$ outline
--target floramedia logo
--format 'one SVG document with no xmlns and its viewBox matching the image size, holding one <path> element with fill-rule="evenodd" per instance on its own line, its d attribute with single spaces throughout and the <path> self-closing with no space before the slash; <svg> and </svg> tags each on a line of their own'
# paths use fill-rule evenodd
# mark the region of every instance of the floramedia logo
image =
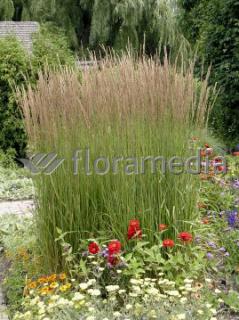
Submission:
<svg viewBox="0 0 239 320">
<path fill-rule="evenodd" d="M 57 159 L 58 155 L 55 153 L 50 153 L 46 154 L 42 153 L 39 153 L 32 156 L 28 159 L 19 159 L 19 160 L 24 166 L 24 168 L 28 169 L 33 175 L 37 175 L 43 173 L 46 175 L 50 175 L 58 169 L 62 164 L 65 160 L 66 159 Z"/>
<path fill-rule="evenodd" d="M 199 148 L 196 155 L 183 159 L 182 157 L 174 156 L 168 159 L 162 156 L 152 156 L 150 155 L 138 157 L 130 156 L 118 156 L 112 157 L 102 156 L 94 157 L 91 153 L 89 148 L 77 149 L 70 158 L 72 163 L 72 171 L 73 175 L 84 174 L 88 176 L 95 175 L 105 175 L 110 173 L 116 175 L 122 173 L 126 175 L 136 175 L 149 173 L 154 174 L 161 174 L 165 175 L 168 172 L 175 175 L 179 175 L 184 173 L 197 175 L 196 174 L 204 173 L 207 174 L 213 171 L 214 174 L 222 173 L 227 171 L 227 167 L 226 158 L 223 156 L 218 156 L 212 160 L 210 158 L 210 154 L 202 154 L 202 150 Z M 33 155 L 30 159 L 20 159 L 26 169 L 28 169 L 33 175 L 42 174 L 49 175 L 55 172 L 63 163 L 66 159 L 58 157 L 57 153 L 52 153 L 47 154 L 41 153 Z"/>
</svg>

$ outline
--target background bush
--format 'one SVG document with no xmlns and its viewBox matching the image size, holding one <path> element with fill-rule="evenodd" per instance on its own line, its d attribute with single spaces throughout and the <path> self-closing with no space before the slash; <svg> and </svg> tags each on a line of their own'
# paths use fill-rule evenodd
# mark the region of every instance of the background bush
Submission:
<svg viewBox="0 0 239 320">
<path fill-rule="evenodd" d="M 181 5 L 183 9 L 182 23 L 184 31 L 192 43 L 198 46 L 200 55 L 204 59 L 207 66 L 212 64 L 211 83 L 218 83 L 221 90 L 211 117 L 211 125 L 217 134 L 221 136 L 228 144 L 235 145 L 239 138 L 239 18 L 239 1 L 231 0 L 224 1 L 218 0 L 199 0 L 195 1 L 181 0 Z"/>
<path fill-rule="evenodd" d="M 38 76 L 38 72 L 47 64 L 50 69 L 62 65 L 74 66 L 75 62 L 73 54 L 70 50 L 66 39 L 59 29 L 55 29 L 54 33 L 47 30 L 44 26 L 39 33 L 35 37 L 33 48 L 33 55 L 29 55 L 14 36 L 0 39 L 0 125 L 1 129 L 0 138 L 0 150 L 6 153 L 11 149 L 11 154 L 15 157 L 20 158 L 25 156 L 27 141 L 21 113 L 16 101 L 15 88 L 20 86 L 35 83 Z"/>
<path fill-rule="evenodd" d="M 5 153 L 9 149 L 15 150 L 15 155 L 20 157 L 24 156 L 24 152 L 26 147 L 26 137 L 23 123 L 21 119 L 20 109 L 17 106 L 15 94 L 15 85 L 20 86 L 26 82 L 26 76 L 31 71 L 30 64 L 30 58 L 17 40 L 13 38 L 6 38 L 4 39 L 0 39 L 0 125 L 1 129 L 0 136 L 0 147 Z"/>
<path fill-rule="evenodd" d="M 41 26 L 40 32 L 34 36 L 33 47 L 32 64 L 35 70 L 38 71 L 43 68 L 47 63 L 48 67 L 53 67 L 53 68 L 64 65 L 74 66 L 75 62 L 74 56 L 72 52 L 69 47 L 69 40 L 65 37 L 64 32 L 60 29 L 51 25 L 47 24 Z"/>
</svg>

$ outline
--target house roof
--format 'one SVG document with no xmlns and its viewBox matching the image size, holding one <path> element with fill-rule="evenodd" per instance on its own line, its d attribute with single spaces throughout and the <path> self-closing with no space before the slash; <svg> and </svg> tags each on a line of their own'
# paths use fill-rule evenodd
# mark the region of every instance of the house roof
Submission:
<svg viewBox="0 0 239 320">
<path fill-rule="evenodd" d="M 16 36 L 22 43 L 25 48 L 30 52 L 32 52 L 32 37 L 33 33 L 35 33 L 39 31 L 39 24 L 38 22 L 26 21 L 22 22 L 6 21 L 0 21 L 0 38 L 5 36 L 12 35 Z"/>
</svg>

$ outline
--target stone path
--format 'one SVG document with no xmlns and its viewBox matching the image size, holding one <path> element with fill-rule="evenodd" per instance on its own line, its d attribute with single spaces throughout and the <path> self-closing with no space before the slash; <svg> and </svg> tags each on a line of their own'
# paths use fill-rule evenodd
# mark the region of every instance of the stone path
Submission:
<svg viewBox="0 0 239 320">
<path fill-rule="evenodd" d="M 34 204 L 33 200 L 22 200 L 18 201 L 6 201 L 0 202 L 0 215 L 7 214 L 27 215 L 31 215 L 34 209 Z"/>
<path fill-rule="evenodd" d="M 4 297 L 2 292 L 0 288 L 0 320 L 7 320 L 9 319 L 7 313 L 6 314 L 7 308 L 5 304 Z"/>
</svg>

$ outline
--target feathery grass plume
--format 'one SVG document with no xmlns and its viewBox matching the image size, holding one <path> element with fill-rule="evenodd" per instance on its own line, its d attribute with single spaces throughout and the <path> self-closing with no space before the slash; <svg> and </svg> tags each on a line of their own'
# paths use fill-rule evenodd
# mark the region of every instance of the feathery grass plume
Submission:
<svg viewBox="0 0 239 320">
<path fill-rule="evenodd" d="M 144 232 L 152 243 L 160 222 L 170 226 L 167 236 L 173 236 L 184 227 L 184 222 L 193 219 L 196 215 L 196 206 L 198 187 L 198 180 L 195 175 L 187 174 L 175 175 L 167 171 L 164 175 L 161 170 L 162 162 L 157 162 L 157 170 L 155 174 L 151 173 L 151 162 L 147 160 L 144 174 L 125 174 L 125 167 L 127 163 L 129 173 L 136 165 L 135 159 L 119 162 L 117 175 L 112 172 L 112 162 L 115 157 L 133 157 L 162 156 L 168 159 L 174 156 L 184 157 L 195 155 L 190 153 L 188 142 L 193 130 L 201 130 L 207 123 L 209 89 L 207 85 L 207 78 L 199 83 L 193 77 L 193 62 L 186 69 L 175 65 L 170 65 L 166 57 L 163 64 L 155 59 L 133 59 L 128 54 L 119 58 L 112 56 L 101 62 L 100 69 L 93 68 L 83 73 L 81 79 L 75 70 L 64 68 L 60 71 L 39 73 L 39 80 L 34 90 L 30 87 L 21 93 L 21 103 L 30 145 L 35 152 L 55 152 L 66 161 L 50 176 L 42 174 L 35 177 L 38 200 L 38 209 L 37 214 L 40 244 L 50 268 L 61 265 L 61 250 L 56 242 L 58 227 L 64 232 L 69 232 L 67 238 L 74 248 L 78 247 L 80 239 L 101 236 L 120 239 L 127 246 L 126 238 L 128 221 L 133 218 L 139 218 Z M 106 175 L 99 175 L 94 172 L 94 159 L 101 156 L 109 158 L 110 170 Z M 83 150 L 79 164 L 79 171 L 77 175 L 73 174 L 73 157 L 75 150 L 79 148 Z M 90 175 L 85 174 L 84 159 L 85 148 L 90 148 Z M 100 170 L 104 169 L 105 164 L 101 161 Z"/>
</svg>

